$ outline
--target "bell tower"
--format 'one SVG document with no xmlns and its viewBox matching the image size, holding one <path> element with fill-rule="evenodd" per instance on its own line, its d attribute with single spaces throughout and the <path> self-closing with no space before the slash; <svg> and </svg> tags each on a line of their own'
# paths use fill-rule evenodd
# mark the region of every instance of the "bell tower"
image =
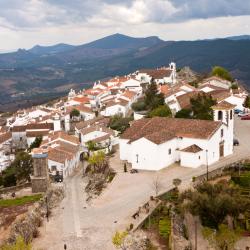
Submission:
<svg viewBox="0 0 250 250">
<path fill-rule="evenodd" d="M 224 126 L 221 127 L 220 136 L 220 156 L 225 156 L 229 155 L 233 153 L 233 149 L 234 129 L 234 111 L 235 105 L 233 105 L 225 101 L 223 101 L 213 106 L 212 106 L 214 117 L 214 121 L 221 121 Z"/>
</svg>

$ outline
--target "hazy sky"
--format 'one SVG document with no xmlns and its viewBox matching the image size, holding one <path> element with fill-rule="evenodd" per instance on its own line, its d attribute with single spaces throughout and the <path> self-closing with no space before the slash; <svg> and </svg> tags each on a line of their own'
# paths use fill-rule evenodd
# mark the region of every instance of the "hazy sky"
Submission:
<svg viewBox="0 0 250 250">
<path fill-rule="evenodd" d="M 156 35 L 165 40 L 189 40 L 246 34 L 250 34 L 250 0 L 138 0 L 0 0 L 0 51 L 12 50 L 18 48 L 30 48 L 36 44 L 47 45 L 63 42 L 73 44 L 80 44 L 94 40 L 115 33 L 120 33 L 137 37 Z"/>
</svg>

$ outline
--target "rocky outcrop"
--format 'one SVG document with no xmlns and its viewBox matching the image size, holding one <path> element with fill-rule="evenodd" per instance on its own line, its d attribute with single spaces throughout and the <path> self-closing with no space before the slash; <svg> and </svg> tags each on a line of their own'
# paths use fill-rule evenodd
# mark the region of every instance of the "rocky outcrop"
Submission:
<svg viewBox="0 0 250 250">
<path fill-rule="evenodd" d="M 144 250 L 148 249 L 149 244 L 149 240 L 147 236 L 146 236 L 144 232 L 140 231 L 136 231 L 136 232 L 128 234 L 129 235 L 125 238 L 123 246 L 125 247 L 122 249 L 131 250 Z"/>
<path fill-rule="evenodd" d="M 18 219 L 13 223 L 11 227 L 10 236 L 8 240 L 9 243 L 14 243 L 18 237 L 19 236 L 24 237 L 22 238 L 26 241 L 24 242 L 30 242 L 34 238 L 38 236 L 38 229 L 42 223 L 43 218 L 44 218 L 50 214 L 51 209 L 58 205 L 61 200 L 62 200 L 64 196 L 64 192 L 63 188 L 59 187 L 61 188 L 53 188 L 49 189 L 41 200 L 33 205 L 28 211 L 25 215 Z"/>
</svg>

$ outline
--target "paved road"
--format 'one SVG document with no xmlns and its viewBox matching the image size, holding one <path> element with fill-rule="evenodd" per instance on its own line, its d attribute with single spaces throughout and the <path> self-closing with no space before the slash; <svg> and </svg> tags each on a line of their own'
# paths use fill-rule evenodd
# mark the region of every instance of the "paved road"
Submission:
<svg viewBox="0 0 250 250">
<path fill-rule="evenodd" d="M 112 236 L 116 230 L 124 230 L 131 220 L 131 216 L 136 210 L 140 206 L 149 199 L 150 195 L 154 195 L 153 181 L 156 175 L 154 172 L 141 172 L 137 174 L 123 173 L 123 167 L 117 155 L 111 159 L 111 164 L 118 173 L 112 182 L 98 199 L 94 200 L 91 204 L 87 204 L 85 200 L 84 187 L 86 183 L 79 172 L 74 176 L 67 179 L 66 184 L 66 196 L 61 205 L 54 211 L 51 220 L 42 228 L 40 237 L 34 241 L 34 249 L 58 250 L 63 249 L 64 244 L 67 244 L 67 249 L 78 250 L 82 249 L 95 250 L 110 250 L 114 249 L 111 242 Z M 232 156 L 224 158 L 219 162 L 209 167 L 210 170 L 215 169 L 232 162 L 250 156 L 250 121 L 241 121 L 237 118 L 235 121 L 236 131 L 235 136 L 240 140 L 240 146 L 235 148 L 235 152 Z M 196 169 L 185 168 L 175 165 L 156 173 L 160 177 L 161 187 L 161 192 L 169 190 L 172 186 L 172 180 L 175 178 L 180 178 L 184 187 L 188 186 L 191 182 L 193 177 L 206 172 L 206 166 Z"/>
</svg>

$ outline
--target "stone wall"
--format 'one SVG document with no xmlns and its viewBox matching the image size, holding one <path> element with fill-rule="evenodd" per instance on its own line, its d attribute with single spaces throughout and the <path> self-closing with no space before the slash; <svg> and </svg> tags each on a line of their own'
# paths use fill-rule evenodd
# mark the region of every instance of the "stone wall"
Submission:
<svg viewBox="0 0 250 250">
<path fill-rule="evenodd" d="M 50 188 L 39 202 L 35 203 L 29 210 L 22 218 L 18 218 L 15 222 L 14 221 L 11 227 L 10 235 L 7 241 L 9 243 L 14 243 L 18 237 L 19 236 L 24 237 L 22 238 L 26 241 L 24 242 L 29 242 L 33 240 L 33 238 L 37 237 L 39 233 L 38 229 L 41 225 L 43 220 L 46 216 L 50 214 L 51 209 L 57 206 L 61 201 L 64 197 L 64 191 L 63 187 L 57 188 L 59 187 L 56 188 Z"/>
</svg>

